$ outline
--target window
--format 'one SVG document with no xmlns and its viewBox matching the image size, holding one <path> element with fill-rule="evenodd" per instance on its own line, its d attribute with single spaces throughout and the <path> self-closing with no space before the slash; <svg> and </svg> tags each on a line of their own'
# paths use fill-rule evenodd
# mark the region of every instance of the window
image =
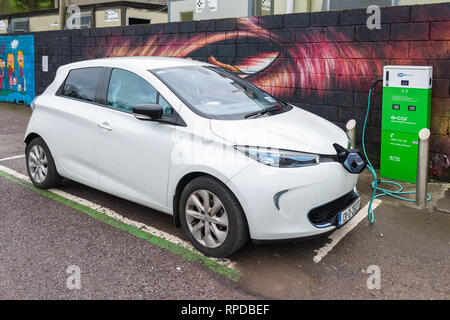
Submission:
<svg viewBox="0 0 450 320">
<path fill-rule="evenodd" d="M 119 110 L 128 112 L 132 112 L 132 109 L 135 105 L 148 103 L 153 104 L 159 103 L 164 109 L 164 115 L 170 115 L 173 113 L 172 108 L 164 98 L 160 96 L 156 89 L 140 76 L 128 71 L 120 69 L 114 69 L 111 75 L 108 92 L 107 105 L 108 107 Z"/>
<path fill-rule="evenodd" d="M 29 18 L 12 18 L 8 26 L 7 31 L 9 33 L 24 32 L 28 32 L 30 31 L 29 22 Z"/>
<path fill-rule="evenodd" d="M 193 21 L 194 19 L 193 15 L 193 11 L 184 11 L 186 12 L 182 12 L 178 13 L 180 14 L 180 20 L 178 21 Z"/>
<path fill-rule="evenodd" d="M 151 20 L 149 19 L 138 18 L 128 17 L 128 24 L 126 25 L 133 25 L 146 24 L 150 24 L 151 22 Z"/>
<path fill-rule="evenodd" d="M 332 10 L 354 9 L 361 8 L 366 8 L 371 5 L 386 6 L 388 6 L 395 5 L 395 1 L 389 0 L 327 0 L 329 1 L 324 1 L 324 7 L 326 3 L 327 4 L 327 8 L 325 9 Z"/>
<path fill-rule="evenodd" d="M 104 69 L 100 67 L 94 67 L 92 68 L 87 68 L 77 69 L 71 70 L 65 82 L 63 90 L 62 95 L 91 102 L 95 102 L 96 91 L 101 75 Z"/>
<path fill-rule="evenodd" d="M 158 103 L 162 106 L 163 110 L 163 114 L 166 115 L 171 115 L 173 114 L 173 110 L 169 103 L 160 95 L 159 94 L 159 99 Z"/>
<path fill-rule="evenodd" d="M 215 67 L 190 66 L 188 67 L 173 67 L 154 70 L 152 72 L 192 109 L 196 112 L 205 117 L 213 119 L 243 119 L 253 113 L 270 110 L 272 115 L 287 111 L 286 105 L 279 101 L 260 89 L 237 76 Z"/>
</svg>

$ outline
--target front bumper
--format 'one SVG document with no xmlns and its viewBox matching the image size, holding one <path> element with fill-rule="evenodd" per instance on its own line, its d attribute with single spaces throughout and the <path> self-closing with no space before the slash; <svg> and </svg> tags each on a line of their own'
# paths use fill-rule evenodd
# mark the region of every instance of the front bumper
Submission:
<svg viewBox="0 0 450 320">
<path fill-rule="evenodd" d="M 253 240 L 278 240 L 309 237 L 328 232 L 336 228 L 333 224 L 317 226 L 312 223 L 308 215 L 314 209 L 325 205 L 352 192 L 356 186 L 358 175 L 347 172 L 339 162 L 327 162 L 314 166 L 298 168 L 282 168 L 270 167 L 256 162 L 230 179 L 227 184 L 239 200 L 245 212 L 249 227 L 250 235 Z"/>
<path fill-rule="evenodd" d="M 339 226 L 338 216 L 340 212 L 347 208 L 351 205 L 357 200 L 359 196 L 355 189 L 350 192 L 342 196 L 323 205 L 317 207 L 308 212 L 308 218 L 311 223 L 318 228 L 322 228 L 330 226 Z"/>
</svg>

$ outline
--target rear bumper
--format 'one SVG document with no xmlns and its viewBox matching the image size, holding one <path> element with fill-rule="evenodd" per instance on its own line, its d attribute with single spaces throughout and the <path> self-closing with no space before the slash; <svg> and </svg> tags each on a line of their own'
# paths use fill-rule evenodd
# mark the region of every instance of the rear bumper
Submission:
<svg viewBox="0 0 450 320">
<path fill-rule="evenodd" d="M 272 240 L 295 239 L 314 236 L 326 233 L 336 228 L 334 224 L 316 226 L 310 219 L 309 215 L 312 210 L 322 207 L 326 208 L 327 204 L 355 191 L 358 175 L 348 173 L 341 164 L 336 162 L 322 163 L 315 166 L 299 168 L 280 168 L 270 167 L 256 162 L 231 178 L 227 183 L 228 187 L 234 192 L 241 204 L 247 217 L 250 233 L 250 237 L 254 240 Z"/>
</svg>

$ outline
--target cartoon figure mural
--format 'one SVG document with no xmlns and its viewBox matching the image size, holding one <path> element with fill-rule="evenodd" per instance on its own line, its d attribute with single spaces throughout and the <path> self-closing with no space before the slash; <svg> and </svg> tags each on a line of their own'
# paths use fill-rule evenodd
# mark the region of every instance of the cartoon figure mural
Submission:
<svg viewBox="0 0 450 320">
<path fill-rule="evenodd" d="M 0 36 L 0 101 L 30 104 L 35 95 L 34 53 L 34 36 L 30 35 L 24 36 Z"/>
<path fill-rule="evenodd" d="M 4 72 L 5 63 L 0 57 L 0 92 L 1 92 L 3 88 L 3 84 Z"/>
<path fill-rule="evenodd" d="M 26 91 L 26 81 L 23 69 L 24 67 L 24 57 L 23 52 L 19 50 L 18 53 L 17 58 L 19 69 L 19 76 L 18 91 Z"/>
<path fill-rule="evenodd" d="M 8 78 L 9 85 L 9 89 L 11 90 L 14 83 L 14 55 L 11 53 L 9 53 L 7 59 Z"/>
</svg>

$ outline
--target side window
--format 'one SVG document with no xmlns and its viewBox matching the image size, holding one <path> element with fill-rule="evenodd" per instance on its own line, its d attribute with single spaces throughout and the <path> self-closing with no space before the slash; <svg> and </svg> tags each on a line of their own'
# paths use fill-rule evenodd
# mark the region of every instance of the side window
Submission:
<svg viewBox="0 0 450 320">
<path fill-rule="evenodd" d="M 173 110 L 170 104 L 160 95 L 159 94 L 159 99 L 158 103 L 162 106 L 163 110 L 163 115 L 165 115 L 169 116 L 173 114 Z"/>
<path fill-rule="evenodd" d="M 152 103 L 157 103 L 158 99 L 158 91 L 144 79 L 137 75 L 131 72 L 119 69 L 114 69 L 111 74 L 108 92 L 107 102 L 107 106 L 111 108 L 121 110 L 121 111 L 132 112 L 132 107 L 139 104 Z"/>
<path fill-rule="evenodd" d="M 91 68 L 74 69 L 70 71 L 68 76 L 66 80 L 62 91 L 62 95 L 91 102 L 94 102 L 95 100 L 96 91 L 103 69 L 102 67 L 95 67 Z"/>
</svg>

